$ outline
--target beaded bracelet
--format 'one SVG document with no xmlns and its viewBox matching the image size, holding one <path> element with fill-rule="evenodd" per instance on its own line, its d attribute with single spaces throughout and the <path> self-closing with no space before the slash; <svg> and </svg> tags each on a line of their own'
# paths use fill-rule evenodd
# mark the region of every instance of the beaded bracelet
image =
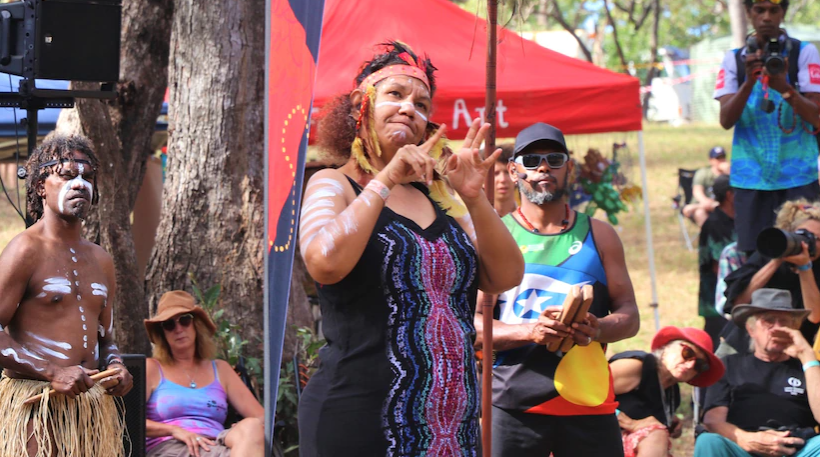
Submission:
<svg viewBox="0 0 820 457">
<path fill-rule="evenodd" d="M 798 271 L 807 271 L 811 269 L 813 265 L 811 259 L 808 263 L 800 266 L 796 266 L 795 269 Z"/>
<path fill-rule="evenodd" d="M 814 360 L 813 360 L 803 364 L 802 368 L 805 373 L 809 368 L 813 367 L 820 366 L 820 361 Z"/>
<path fill-rule="evenodd" d="M 384 184 L 380 181 L 376 179 L 372 179 L 365 188 L 365 190 L 369 190 L 377 194 L 386 203 L 390 193 L 390 189 Z"/>
</svg>

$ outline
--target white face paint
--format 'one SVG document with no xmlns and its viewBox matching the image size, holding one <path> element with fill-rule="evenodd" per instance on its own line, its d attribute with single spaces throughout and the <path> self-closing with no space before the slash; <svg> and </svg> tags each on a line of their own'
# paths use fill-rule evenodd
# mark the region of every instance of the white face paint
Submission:
<svg viewBox="0 0 820 457">
<path fill-rule="evenodd" d="M 17 363 L 21 364 L 25 364 L 30 366 L 40 373 L 43 369 L 35 367 L 33 363 L 26 359 L 20 357 L 14 349 L 10 348 L 4 348 L 6 349 L 0 350 L 0 354 L 6 357 L 12 357 Z M 33 357 L 42 360 L 44 359 L 38 357 Z"/>
<path fill-rule="evenodd" d="M 99 324 L 98 327 L 98 332 L 101 338 L 104 338 L 106 334 L 106 331 L 102 324 Z"/>
<path fill-rule="evenodd" d="M 58 208 L 60 213 L 65 214 L 65 207 L 66 197 L 71 189 L 76 185 L 81 185 L 87 189 L 89 198 L 93 195 L 93 185 L 83 178 L 84 170 L 84 164 L 80 163 L 78 165 L 78 175 L 74 178 L 66 182 L 61 189 L 58 195 Z"/>
<path fill-rule="evenodd" d="M 92 283 L 91 285 L 93 290 L 92 294 L 96 296 L 102 296 L 106 298 L 108 297 L 108 288 L 104 285 L 96 283 Z"/>
<path fill-rule="evenodd" d="M 411 102 L 407 101 L 403 102 L 385 101 L 377 102 L 375 106 L 377 108 L 384 106 L 392 106 L 396 107 L 400 109 L 406 105 L 414 111 L 415 115 L 419 117 L 426 122 L 428 122 L 427 116 L 416 108 Z"/>
<path fill-rule="evenodd" d="M 44 345 L 56 347 L 65 350 L 71 350 L 72 346 L 66 342 L 60 342 L 49 339 L 35 334 L 31 332 L 26 331 L 25 334 L 31 338 L 38 341 Z"/>
<path fill-rule="evenodd" d="M 70 280 L 62 277 L 53 277 L 45 280 L 46 286 L 42 287 L 44 292 L 51 292 L 67 294 L 72 292 Z"/>
<path fill-rule="evenodd" d="M 42 345 L 36 345 L 36 344 L 32 346 L 34 350 L 42 354 L 49 355 L 53 357 L 58 358 L 66 361 L 69 357 L 62 353 L 52 349 L 46 347 Z"/>
</svg>

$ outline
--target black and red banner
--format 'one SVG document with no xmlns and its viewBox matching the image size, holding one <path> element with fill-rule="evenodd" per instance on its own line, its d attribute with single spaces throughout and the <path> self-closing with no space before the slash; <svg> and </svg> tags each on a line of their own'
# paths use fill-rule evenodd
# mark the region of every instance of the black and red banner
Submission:
<svg viewBox="0 0 820 457">
<path fill-rule="evenodd" d="M 266 72 L 267 113 L 266 118 L 266 191 L 267 213 L 266 229 L 268 245 L 266 263 L 267 268 L 265 328 L 266 342 L 265 373 L 266 442 L 271 443 L 289 295 L 308 136 L 309 122 L 322 26 L 324 0 L 268 0 L 269 21 Z"/>
</svg>

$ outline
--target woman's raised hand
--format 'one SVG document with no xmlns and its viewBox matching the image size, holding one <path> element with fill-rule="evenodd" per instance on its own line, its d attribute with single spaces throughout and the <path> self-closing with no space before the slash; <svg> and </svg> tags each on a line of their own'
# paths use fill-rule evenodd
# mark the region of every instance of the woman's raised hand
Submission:
<svg viewBox="0 0 820 457">
<path fill-rule="evenodd" d="M 390 180 L 394 184 L 404 184 L 412 182 L 422 182 L 428 185 L 432 184 L 434 172 L 435 160 L 430 156 L 430 152 L 435 145 L 440 139 L 447 127 L 443 124 L 427 141 L 420 145 L 406 145 L 401 147 L 387 165 L 379 174 Z"/>
<path fill-rule="evenodd" d="M 480 155 L 479 149 L 490 127 L 489 123 L 481 124 L 480 119 L 476 118 L 472 123 L 461 149 L 450 157 L 447 161 L 444 173 L 453 189 L 458 192 L 462 199 L 466 203 L 481 196 L 483 187 L 488 173 L 501 153 L 501 149 L 496 149 L 493 154 L 483 160 Z"/>
</svg>

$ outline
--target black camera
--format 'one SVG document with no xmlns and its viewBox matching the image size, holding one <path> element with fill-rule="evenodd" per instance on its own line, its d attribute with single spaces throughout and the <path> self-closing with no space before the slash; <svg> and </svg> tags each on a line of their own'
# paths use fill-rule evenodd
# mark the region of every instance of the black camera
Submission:
<svg viewBox="0 0 820 457">
<path fill-rule="evenodd" d="M 778 228 L 770 227 L 762 231 L 758 236 L 756 242 L 758 251 L 763 255 L 769 258 L 778 258 L 796 255 L 802 252 L 802 247 L 801 243 L 804 242 L 808 245 L 809 256 L 813 258 L 817 255 L 816 237 L 813 233 L 805 229 L 799 229 L 792 233 L 784 231 Z"/>
<path fill-rule="evenodd" d="M 782 46 L 778 38 L 770 38 L 765 44 L 763 48 L 763 55 L 761 59 L 768 74 L 774 76 L 786 71 L 786 66 L 785 55 L 787 55 L 791 46 L 791 41 L 786 39 L 785 46 Z M 755 54 L 759 48 L 756 36 L 752 35 L 747 38 L 747 54 Z"/>
<path fill-rule="evenodd" d="M 774 430 L 777 431 L 788 431 L 790 437 L 795 437 L 803 440 L 804 444 L 800 445 L 787 445 L 791 447 L 796 450 L 802 449 L 807 441 L 817 435 L 813 427 L 798 427 L 797 425 L 785 426 L 780 425 L 777 421 L 773 420 L 767 421 L 767 426 L 763 426 L 759 427 L 758 431 Z"/>
</svg>

